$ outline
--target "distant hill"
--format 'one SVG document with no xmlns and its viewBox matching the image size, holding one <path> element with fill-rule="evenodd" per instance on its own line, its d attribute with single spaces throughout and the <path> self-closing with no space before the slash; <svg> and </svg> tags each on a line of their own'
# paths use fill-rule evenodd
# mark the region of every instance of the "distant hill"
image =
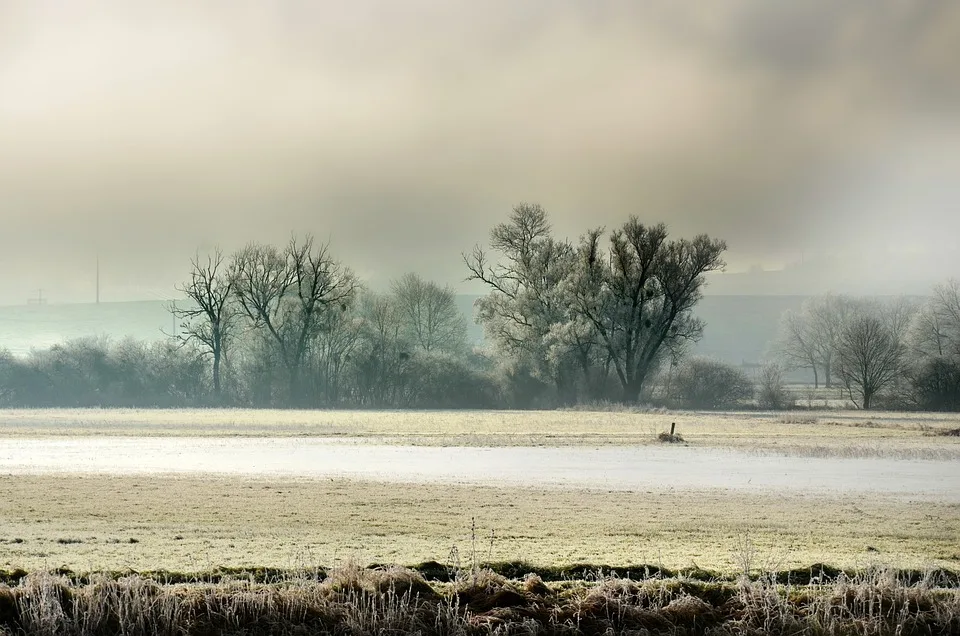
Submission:
<svg viewBox="0 0 960 636">
<path fill-rule="evenodd" d="M 139 301 L 134 302 L 46 305 L 0 306 L 0 349 L 6 349 L 16 355 L 24 355 L 32 348 L 45 348 L 63 341 L 80 337 L 106 335 L 114 339 L 130 336 L 139 340 L 155 341 L 164 338 L 164 332 L 171 333 L 174 327 L 174 321 L 167 309 L 167 301 Z"/>
<path fill-rule="evenodd" d="M 0 307 L 0 349 L 4 348 L 17 355 L 24 355 L 32 348 L 45 348 L 62 341 L 85 336 L 107 335 L 114 340 L 129 336 L 142 340 L 159 340 L 175 328 L 165 300 L 117 303 L 15 306 Z M 696 313 L 706 324 L 704 338 L 693 350 L 694 354 L 711 356 L 733 364 L 761 362 L 769 342 L 775 337 L 780 317 L 785 310 L 799 308 L 805 296 L 705 296 L 697 306 Z M 457 304 L 468 320 L 468 338 L 475 344 L 483 343 L 483 328 L 474 322 L 473 304 L 479 295 L 458 295 Z"/>
</svg>

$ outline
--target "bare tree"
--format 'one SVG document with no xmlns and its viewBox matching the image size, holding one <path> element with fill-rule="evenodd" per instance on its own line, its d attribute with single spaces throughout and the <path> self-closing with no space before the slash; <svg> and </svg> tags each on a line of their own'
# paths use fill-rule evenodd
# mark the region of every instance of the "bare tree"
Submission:
<svg viewBox="0 0 960 636">
<path fill-rule="evenodd" d="M 609 250 L 605 253 L 600 248 L 601 230 L 593 230 L 583 238 L 569 300 L 575 312 L 588 320 L 606 349 L 622 387 L 624 402 L 637 402 L 645 381 L 665 352 L 702 337 L 703 323 L 690 312 L 702 296 L 705 274 L 725 267 L 721 256 L 726 248 L 725 242 L 700 235 L 691 240 L 684 239 L 668 241 L 666 227 L 662 224 L 646 226 L 633 216 L 624 225 L 611 234 Z"/>
<path fill-rule="evenodd" d="M 917 313 L 909 329 L 911 346 L 922 356 L 948 356 L 960 358 L 960 281 L 951 278 L 946 283 L 935 285 L 932 296 Z"/>
<path fill-rule="evenodd" d="M 255 328 L 263 329 L 278 349 L 283 363 L 289 374 L 290 396 L 296 404 L 306 397 L 302 394 L 301 374 L 306 354 L 322 323 L 322 314 L 327 310 L 343 311 L 353 300 L 358 284 L 354 275 L 348 268 L 332 258 L 325 243 L 315 246 L 312 236 L 308 236 L 300 242 L 294 236 L 283 251 L 269 245 L 250 244 L 234 256 L 231 275 L 238 303 Z"/>
<path fill-rule="evenodd" d="M 187 307 L 172 305 L 170 310 L 180 321 L 180 333 L 174 336 L 182 342 L 198 344 L 203 354 L 212 357 L 213 390 L 218 399 L 221 395 L 221 366 L 236 325 L 237 312 L 232 300 L 233 279 L 229 276 L 222 251 L 217 249 L 203 260 L 197 254 L 191 261 L 191 271 L 189 280 L 176 288 L 189 299 L 191 304 Z"/>
<path fill-rule="evenodd" d="M 839 373 L 851 399 L 865 410 L 869 410 L 875 396 L 894 383 L 902 370 L 903 346 L 891 328 L 882 318 L 865 311 L 860 311 L 847 321 L 841 333 L 837 353 L 840 362 Z"/>
<path fill-rule="evenodd" d="M 792 310 L 787 310 L 781 318 L 775 349 L 779 358 L 790 368 L 808 368 L 812 370 L 814 376 L 815 388 L 819 388 L 819 360 L 816 334 L 812 330 L 811 325 L 804 319 L 803 314 Z"/>
<path fill-rule="evenodd" d="M 812 370 L 816 389 L 820 384 L 820 372 L 823 371 L 823 385 L 829 389 L 833 384 L 833 373 L 838 343 L 845 321 L 855 304 L 849 297 L 830 294 L 808 298 L 803 304 L 799 312 L 791 311 L 785 312 L 781 320 L 780 329 L 775 347 L 782 361 L 792 368 L 808 368 Z"/>
<path fill-rule="evenodd" d="M 362 331 L 365 348 L 361 353 L 358 369 L 361 397 L 367 405 L 382 407 L 396 404 L 403 389 L 404 372 L 410 357 L 410 343 L 404 337 L 403 315 L 390 295 L 368 292 L 363 294 L 360 306 L 363 324 Z"/>
<path fill-rule="evenodd" d="M 448 287 L 441 287 L 432 281 L 426 281 L 414 273 L 407 273 L 392 283 L 393 302 L 403 321 L 406 335 L 416 347 L 424 351 L 460 352 L 466 348 L 466 323 L 463 315 L 456 304 L 454 291 Z"/>
<path fill-rule="evenodd" d="M 332 310 L 323 313 L 317 337 L 312 345 L 312 375 L 316 384 L 316 391 L 323 396 L 325 405 L 338 406 L 344 398 L 345 389 L 349 389 L 349 384 L 346 379 L 348 364 L 359 348 L 361 341 L 361 334 L 364 326 L 362 318 L 349 308 L 345 308 L 341 311 Z"/>
<path fill-rule="evenodd" d="M 882 300 L 878 303 L 875 310 L 896 339 L 901 342 L 905 341 L 908 335 L 910 325 L 920 308 L 919 304 L 914 299 L 904 296 L 896 296 Z"/>
<path fill-rule="evenodd" d="M 854 302 L 848 297 L 840 295 L 828 294 L 808 299 L 804 304 L 804 310 L 805 317 L 809 322 L 810 333 L 815 350 L 817 363 L 824 372 L 824 386 L 830 389 L 833 385 L 833 370 L 839 341 L 846 321 L 854 307 Z"/>
<path fill-rule="evenodd" d="M 487 254 L 477 245 L 471 255 L 462 257 L 470 273 L 467 280 L 477 280 L 487 285 L 491 292 L 476 302 L 477 319 L 484 327 L 489 340 L 521 366 L 532 369 L 535 376 L 554 385 L 561 401 L 572 401 L 574 388 L 573 373 L 565 363 L 567 356 L 551 355 L 550 346 L 560 344 L 555 340 L 548 342 L 548 336 L 554 328 L 571 320 L 570 304 L 561 286 L 569 274 L 574 260 L 574 249 L 567 243 L 553 239 L 545 210 L 539 205 L 521 203 L 513 209 L 508 222 L 499 224 L 491 231 L 491 247 L 502 255 L 500 262 L 491 262 Z"/>
<path fill-rule="evenodd" d="M 949 354 L 953 346 L 952 330 L 949 324 L 937 310 L 935 303 L 931 301 L 921 307 L 915 316 L 908 330 L 908 341 L 910 350 L 915 354 L 921 357 L 942 357 Z"/>
</svg>

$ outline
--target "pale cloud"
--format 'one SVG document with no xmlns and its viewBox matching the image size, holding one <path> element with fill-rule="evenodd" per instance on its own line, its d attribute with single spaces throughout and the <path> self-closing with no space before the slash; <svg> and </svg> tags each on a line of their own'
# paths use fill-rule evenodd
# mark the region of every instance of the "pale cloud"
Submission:
<svg viewBox="0 0 960 636">
<path fill-rule="evenodd" d="M 284 241 L 292 231 L 315 233 L 356 270 L 380 282 L 409 269 L 454 284 L 465 275 L 458 259 L 520 200 L 539 201 L 551 211 L 558 233 L 573 239 L 590 225 L 614 226 L 629 214 L 668 222 L 677 235 L 704 231 L 728 239 L 732 266 L 787 264 L 804 251 L 897 252 L 923 279 L 960 266 L 953 237 L 960 231 L 960 139 L 952 132 L 960 105 L 960 80 L 955 67 L 960 39 L 960 4 L 935 0 L 774 3 L 758 0 L 690 4 L 662 1 L 403 2 L 194 2 L 0 0 L 0 267 L 17 274 L 0 279 L 0 299 L 17 302 L 29 288 L 46 287 L 55 298 L 86 293 L 90 278 L 78 275 L 99 251 L 107 276 L 128 291 L 171 289 L 194 251 L 219 244 L 230 250 L 249 240 Z M 905 238 L 935 259 L 896 249 Z"/>
</svg>

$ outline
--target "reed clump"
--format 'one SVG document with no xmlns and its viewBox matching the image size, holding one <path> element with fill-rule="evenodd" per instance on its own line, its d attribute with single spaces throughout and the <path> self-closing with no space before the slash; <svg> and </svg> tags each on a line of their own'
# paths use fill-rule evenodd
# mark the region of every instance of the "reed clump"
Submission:
<svg viewBox="0 0 960 636">
<path fill-rule="evenodd" d="M 252 576 L 172 583 L 137 574 L 118 576 L 99 574 L 77 577 L 55 572 L 32 572 L 12 584 L 0 584 L 0 634 L 90 636 L 112 634 L 189 636 L 259 634 L 497 634 L 712 634 L 716 636 L 754 634 L 895 635 L 960 633 L 960 590 L 952 579 L 929 576 L 916 580 L 888 570 L 815 578 L 802 584 L 780 582 L 772 575 L 728 581 L 703 581 L 680 576 L 631 579 L 608 574 L 594 578 L 545 581 L 537 573 L 514 579 L 481 567 L 447 581 L 429 581 L 417 570 L 397 567 L 365 568 L 349 564 L 327 571 L 323 577 L 294 574 L 264 582 Z"/>
</svg>

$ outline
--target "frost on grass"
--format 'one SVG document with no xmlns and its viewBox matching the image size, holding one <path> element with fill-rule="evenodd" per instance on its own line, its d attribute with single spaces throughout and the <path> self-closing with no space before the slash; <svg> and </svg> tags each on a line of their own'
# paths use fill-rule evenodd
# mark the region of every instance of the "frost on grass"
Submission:
<svg viewBox="0 0 960 636">
<path fill-rule="evenodd" d="M 570 580 L 548 584 L 539 579 L 513 580 L 489 571 L 476 571 L 471 579 L 449 583 L 429 583 L 417 572 L 394 568 L 359 570 L 346 568 L 333 571 L 323 579 L 291 576 L 267 583 L 241 578 L 216 582 L 167 583 L 138 575 L 121 576 L 95 575 L 83 581 L 51 573 L 32 573 L 12 585 L 0 584 L 0 634 L 87 636 L 108 633 L 220 634 L 291 633 L 398 634 L 404 633 L 464 635 L 499 633 L 524 634 L 731 634 L 944 634 L 960 632 L 960 590 L 935 587 L 929 579 L 909 583 L 886 571 L 851 577 L 842 574 L 828 582 L 786 586 L 767 578 L 730 583 L 683 578 Z"/>
</svg>

